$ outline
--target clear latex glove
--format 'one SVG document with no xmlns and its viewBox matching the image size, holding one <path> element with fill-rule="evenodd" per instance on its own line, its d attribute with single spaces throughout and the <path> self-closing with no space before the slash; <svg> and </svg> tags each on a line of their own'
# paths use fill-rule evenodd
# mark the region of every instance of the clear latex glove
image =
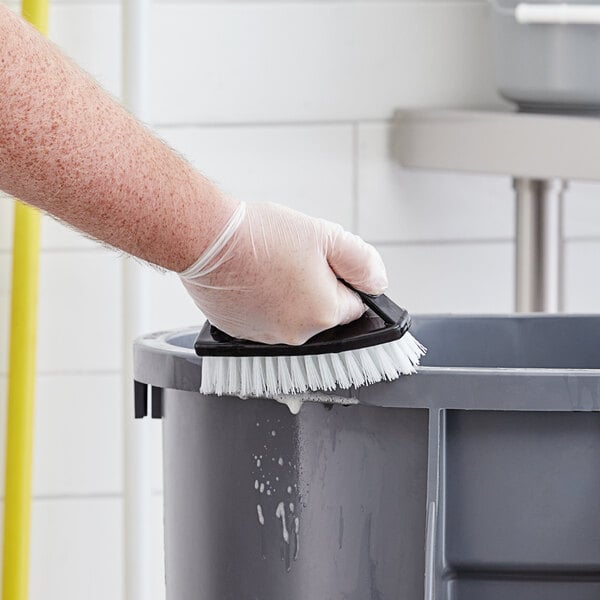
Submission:
<svg viewBox="0 0 600 600">
<path fill-rule="evenodd" d="M 268 343 L 301 344 L 317 333 L 336 325 L 350 322 L 360 317 L 366 309 L 358 296 L 337 280 L 342 278 L 355 287 L 370 294 L 381 294 L 387 287 L 386 271 L 380 255 L 373 247 L 336 224 L 320 219 L 316 219 L 277 204 L 265 203 L 247 205 L 241 202 L 220 235 L 195 263 L 179 275 L 196 304 L 214 326 L 235 337 Z"/>
</svg>

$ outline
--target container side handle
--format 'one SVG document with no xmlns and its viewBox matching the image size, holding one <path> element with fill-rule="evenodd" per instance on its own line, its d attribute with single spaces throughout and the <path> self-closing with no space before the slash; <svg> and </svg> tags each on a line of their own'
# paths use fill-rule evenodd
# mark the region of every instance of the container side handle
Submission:
<svg viewBox="0 0 600 600">
<path fill-rule="evenodd" d="M 571 25 L 600 25 L 600 6 L 596 5 L 558 4 L 539 4 L 519 3 L 515 9 L 515 18 L 518 23 L 523 24 Z"/>
</svg>

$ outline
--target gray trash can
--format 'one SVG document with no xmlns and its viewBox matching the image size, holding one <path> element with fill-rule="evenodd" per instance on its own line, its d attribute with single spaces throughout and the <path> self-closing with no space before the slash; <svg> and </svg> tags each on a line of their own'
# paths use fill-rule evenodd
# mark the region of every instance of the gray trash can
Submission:
<svg viewBox="0 0 600 600">
<path fill-rule="evenodd" d="M 166 570 L 167 600 L 498 600 L 510 597 L 525 600 L 598 600 L 600 588 L 600 316 L 535 316 L 483 317 L 443 316 L 415 318 L 413 332 L 431 349 L 419 374 L 393 382 L 322 396 L 320 402 L 306 402 L 297 416 L 284 405 L 269 399 L 240 399 L 199 395 L 200 361 L 192 349 L 197 329 L 147 335 L 135 344 L 136 416 L 145 416 L 151 387 L 151 414 L 163 418 Z"/>
</svg>

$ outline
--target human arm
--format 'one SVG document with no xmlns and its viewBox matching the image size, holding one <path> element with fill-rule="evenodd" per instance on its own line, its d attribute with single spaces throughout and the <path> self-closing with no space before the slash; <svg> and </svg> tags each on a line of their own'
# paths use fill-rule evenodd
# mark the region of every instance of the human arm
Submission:
<svg viewBox="0 0 600 600">
<path fill-rule="evenodd" d="M 58 48 L 0 3 L 0 188 L 30 204 L 34 205 L 96 238 L 152 263 L 177 271 L 187 268 L 217 234 L 238 204 L 227 197 L 134 118 L 83 71 L 62 55 Z"/>
<path fill-rule="evenodd" d="M 210 248 L 241 205 L 225 195 L 144 127 L 48 41 L 0 4 L 0 91 L 0 188 L 68 223 L 87 234 L 149 262 L 177 272 L 188 270 L 181 278 L 201 311 L 228 333 L 261 341 L 299 343 L 321 330 L 358 318 L 365 308 L 359 298 L 336 280 L 341 277 L 368 293 L 381 293 L 387 284 L 382 260 L 373 248 L 336 225 L 273 204 L 249 205 L 236 231 L 223 249 L 227 260 L 209 266 L 208 272 L 190 274 L 189 267 Z"/>
</svg>

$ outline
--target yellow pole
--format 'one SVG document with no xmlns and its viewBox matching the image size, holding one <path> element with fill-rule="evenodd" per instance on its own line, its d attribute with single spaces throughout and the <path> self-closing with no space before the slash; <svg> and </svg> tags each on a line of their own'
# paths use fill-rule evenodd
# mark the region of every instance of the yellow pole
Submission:
<svg viewBox="0 0 600 600">
<path fill-rule="evenodd" d="M 40 215 L 36 210 L 17 202 L 15 206 L 9 360 L 5 497 L 2 593 L 2 600 L 28 600 L 31 497 L 33 444 L 35 373 L 40 229 Z M 22 13 L 41 33 L 47 34 L 48 10 L 48 0 L 23 0 Z"/>
</svg>

